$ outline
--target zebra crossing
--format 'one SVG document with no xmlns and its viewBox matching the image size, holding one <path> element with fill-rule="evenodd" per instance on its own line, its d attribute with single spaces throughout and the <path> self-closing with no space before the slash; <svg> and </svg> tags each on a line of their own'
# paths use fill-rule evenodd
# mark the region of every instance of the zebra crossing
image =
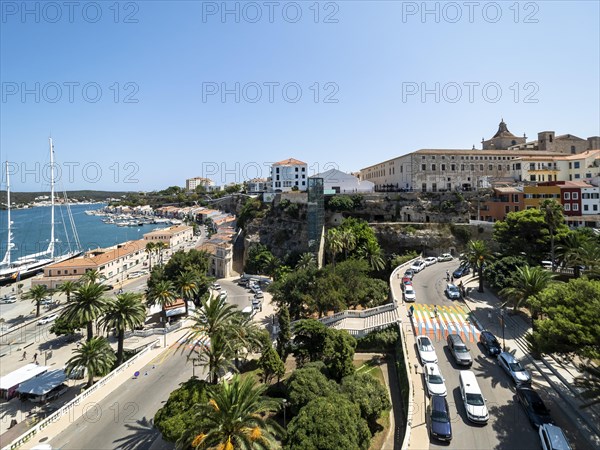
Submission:
<svg viewBox="0 0 600 450">
<path fill-rule="evenodd" d="M 412 318 L 413 328 L 415 335 L 427 335 L 432 339 L 442 340 L 446 338 L 448 334 L 460 334 L 464 341 L 477 342 L 479 338 L 480 330 L 470 321 L 468 313 L 459 305 L 437 305 L 437 316 L 435 313 L 435 305 L 421 304 L 414 304 L 414 310 Z"/>
</svg>

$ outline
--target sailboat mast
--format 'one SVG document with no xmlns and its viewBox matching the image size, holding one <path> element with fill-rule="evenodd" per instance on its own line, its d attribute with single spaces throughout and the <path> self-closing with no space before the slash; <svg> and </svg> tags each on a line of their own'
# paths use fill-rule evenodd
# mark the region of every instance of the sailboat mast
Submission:
<svg viewBox="0 0 600 450">
<path fill-rule="evenodd" d="M 54 257 L 54 253 L 55 231 L 54 229 L 55 215 L 54 205 L 55 207 L 54 187 L 55 180 L 54 179 L 55 175 L 54 168 L 54 152 L 52 139 L 50 136 L 49 140 L 50 152 L 50 173 L 51 181 L 50 179 L 51 197 L 51 229 L 49 251 L 51 259 Z"/>
<path fill-rule="evenodd" d="M 7 200 L 7 221 L 8 219 L 7 228 L 7 249 L 5 257 L 5 261 L 7 265 L 11 265 L 11 249 L 12 245 L 11 222 L 11 206 L 10 187 L 9 168 L 9 164 L 6 160 L 6 178 Z"/>
</svg>

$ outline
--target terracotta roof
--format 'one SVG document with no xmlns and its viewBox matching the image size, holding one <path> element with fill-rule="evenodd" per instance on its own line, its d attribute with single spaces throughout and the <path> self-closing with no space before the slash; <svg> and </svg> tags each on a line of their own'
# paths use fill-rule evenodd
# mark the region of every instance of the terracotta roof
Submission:
<svg viewBox="0 0 600 450">
<path fill-rule="evenodd" d="M 117 248 L 101 249 L 89 251 L 85 254 L 90 256 L 79 257 L 49 265 L 48 268 L 52 269 L 66 267 L 71 267 L 75 266 L 80 267 L 95 267 L 103 265 L 107 263 L 136 252 L 140 250 L 144 250 L 147 242 L 143 240 L 138 240 L 136 241 L 130 241 Z"/>
<path fill-rule="evenodd" d="M 188 229 L 192 229 L 193 227 L 186 225 L 178 225 L 176 226 L 175 226 L 159 230 L 157 230 L 144 234 L 144 236 L 169 234 L 171 235 L 184 231 Z"/>
<path fill-rule="evenodd" d="M 515 187 L 497 187 L 493 189 L 500 193 L 504 193 L 506 194 L 511 193 L 515 193 L 522 194 L 523 193 L 522 189 L 519 189 Z"/>
<path fill-rule="evenodd" d="M 177 298 L 173 303 L 169 305 L 164 307 L 165 311 L 166 311 L 186 306 L 182 298 Z"/>
<path fill-rule="evenodd" d="M 293 158 L 288 158 L 288 159 L 278 162 L 274 163 L 273 165 L 285 166 L 298 165 L 306 165 L 306 163 Z"/>
</svg>

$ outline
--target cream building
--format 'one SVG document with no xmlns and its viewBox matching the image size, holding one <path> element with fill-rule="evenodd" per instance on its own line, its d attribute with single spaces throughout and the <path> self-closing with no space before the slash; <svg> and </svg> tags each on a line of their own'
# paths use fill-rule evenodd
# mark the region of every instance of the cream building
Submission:
<svg viewBox="0 0 600 450">
<path fill-rule="evenodd" d="M 32 285 L 44 285 L 49 289 L 54 289 L 66 281 L 78 281 L 86 272 L 97 270 L 103 278 L 110 280 L 121 281 L 126 278 L 126 274 L 129 269 L 137 266 L 141 268 L 148 262 L 148 255 L 145 251 L 146 241 L 142 240 L 125 242 L 113 247 L 90 250 L 80 257 L 74 258 L 44 267 L 43 277 L 32 279 Z"/>
<path fill-rule="evenodd" d="M 186 191 L 194 191 L 197 187 L 201 186 L 205 188 L 206 190 L 210 190 L 211 187 L 215 186 L 215 183 L 211 180 L 207 178 L 199 177 L 193 177 L 195 178 L 186 179 Z"/>
<path fill-rule="evenodd" d="M 145 234 L 143 235 L 145 243 L 152 242 L 164 242 L 168 244 L 169 248 L 172 248 L 185 242 L 193 240 L 193 227 L 185 225 L 179 225 L 163 229 L 157 230 Z"/>
</svg>

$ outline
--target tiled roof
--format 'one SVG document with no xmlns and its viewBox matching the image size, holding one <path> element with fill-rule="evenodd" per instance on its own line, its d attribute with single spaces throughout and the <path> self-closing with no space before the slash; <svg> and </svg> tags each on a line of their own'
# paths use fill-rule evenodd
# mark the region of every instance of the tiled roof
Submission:
<svg viewBox="0 0 600 450">
<path fill-rule="evenodd" d="M 285 166 L 298 165 L 306 165 L 306 163 L 293 158 L 288 158 L 288 159 L 278 162 L 274 163 L 273 165 Z"/>
<path fill-rule="evenodd" d="M 140 250 L 144 250 L 147 242 L 143 240 L 138 240 L 136 241 L 130 241 L 117 248 L 93 250 L 85 254 L 90 256 L 79 257 L 57 263 L 48 266 L 49 269 L 54 269 L 66 267 L 71 267 L 75 266 L 80 267 L 95 267 L 103 265 L 107 263 L 136 252 Z"/>
</svg>

